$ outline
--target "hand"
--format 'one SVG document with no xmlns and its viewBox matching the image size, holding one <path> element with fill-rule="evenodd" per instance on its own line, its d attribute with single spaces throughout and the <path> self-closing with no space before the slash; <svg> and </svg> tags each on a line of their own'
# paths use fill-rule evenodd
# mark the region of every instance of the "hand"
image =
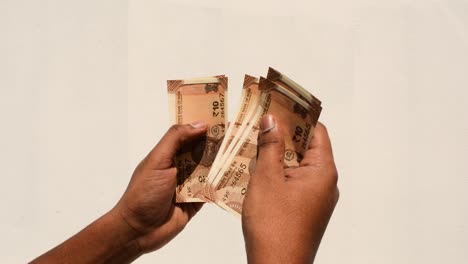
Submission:
<svg viewBox="0 0 468 264">
<path fill-rule="evenodd" d="M 314 258 L 320 242 L 338 199 L 337 179 L 338 175 L 334 162 L 330 141 L 325 127 L 319 122 L 316 127 L 314 137 L 298 168 L 283 169 L 284 141 L 280 126 L 271 115 L 262 118 L 258 147 L 258 159 L 256 168 L 251 178 L 243 206 L 242 223 L 249 263 L 310 263 Z"/>
<path fill-rule="evenodd" d="M 174 204 L 177 168 L 173 167 L 173 159 L 177 152 L 185 143 L 203 136 L 207 130 L 206 123 L 198 121 L 189 125 L 175 125 L 169 130 L 157 145 L 137 167 L 125 193 L 113 209 L 61 244 L 35 259 L 30 263 L 129 263 L 145 253 L 158 249 L 167 243 L 180 232 L 201 207 L 202 203 L 194 204 Z"/>
<path fill-rule="evenodd" d="M 205 135 L 207 128 L 206 123 L 199 121 L 189 125 L 173 125 L 161 140 L 148 155 L 137 167 L 134 172 L 126 191 L 114 209 L 115 215 L 120 216 L 137 235 L 136 241 L 142 252 L 140 253 L 146 253 L 161 248 L 179 233 L 193 216 L 199 211 L 203 203 L 197 203 L 175 204 L 174 196 L 176 187 L 176 177 L 177 171 L 173 163 L 173 159 L 179 149 L 186 143 Z"/>
</svg>

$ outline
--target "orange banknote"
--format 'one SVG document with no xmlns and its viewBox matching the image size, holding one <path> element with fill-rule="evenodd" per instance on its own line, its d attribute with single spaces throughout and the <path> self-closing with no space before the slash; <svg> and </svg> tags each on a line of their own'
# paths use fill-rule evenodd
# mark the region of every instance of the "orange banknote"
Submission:
<svg viewBox="0 0 468 264">
<path fill-rule="evenodd" d="M 208 129 L 206 137 L 202 140 L 186 145 L 178 154 L 175 158 L 175 164 L 177 168 L 177 175 L 176 202 L 201 202 L 206 201 L 203 194 L 204 185 L 212 164 L 215 159 L 224 136 L 227 117 L 227 85 L 228 79 L 224 75 L 218 76 L 185 80 L 171 80 L 167 82 L 170 112 L 172 124 L 189 124 L 195 121 L 204 120 L 208 125 Z"/>
<path fill-rule="evenodd" d="M 261 117 L 265 114 L 271 114 L 275 116 L 285 138 L 284 168 L 297 167 L 307 149 L 313 134 L 313 131 L 321 111 L 321 106 L 313 102 L 310 104 L 301 99 L 292 92 L 273 82 L 263 78 L 260 79 L 259 89 L 265 96 L 259 104 L 257 112 L 250 121 L 251 125 L 244 131 L 244 135 L 232 152 L 223 167 L 220 171 L 217 180 L 213 183 L 215 202 L 223 208 L 236 214 L 241 215 L 243 200 L 247 190 L 250 177 L 255 168 L 257 151 L 257 140 L 259 129 L 259 122 Z"/>
<path fill-rule="evenodd" d="M 217 179 L 219 171 L 226 162 L 236 143 L 242 134 L 247 122 L 251 119 L 255 111 L 259 104 L 260 97 L 259 84 L 259 79 L 249 75 L 245 75 L 240 107 L 235 121 L 230 125 L 226 133 L 225 138 L 221 146 L 221 149 L 216 158 L 208 177 L 205 187 L 205 197 L 209 200 L 214 201 L 213 184 Z"/>
<path fill-rule="evenodd" d="M 265 113 L 274 115 L 285 138 L 285 149 L 283 163 L 285 168 L 293 168 L 299 166 L 305 152 L 308 148 L 321 112 L 321 101 L 301 86 L 283 74 L 273 68 L 269 68 L 267 78 L 257 78 L 245 75 L 240 104 L 236 118 L 227 129 L 226 127 L 227 109 L 227 79 L 224 75 L 211 77 L 193 79 L 168 81 L 169 104 L 171 112 L 171 120 L 173 124 L 185 124 L 200 120 L 206 121 L 209 126 L 207 134 L 205 138 L 196 142 L 192 142 L 183 147 L 175 157 L 178 185 L 176 191 L 176 202 L 213 202 L 225 209 L 237 215 L 241 214 L 244 197 L 247 192 L 251 174 L 254 172 L 257 158 L 257 141 L 260 120 Z"/>
</svg>

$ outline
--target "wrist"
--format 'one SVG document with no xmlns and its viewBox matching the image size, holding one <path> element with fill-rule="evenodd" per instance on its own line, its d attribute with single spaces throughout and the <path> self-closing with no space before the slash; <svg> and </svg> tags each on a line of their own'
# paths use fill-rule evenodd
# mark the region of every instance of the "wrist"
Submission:
<svg viewBox="0 0 468 264">
<path fill-rule="evenodd" d="M 136 230 L 129 224 L 127 219 L 122 215 L 121 210 L 118 209 L 120 208 L 115 207 L 110 211 L 106 214 L 104 216 L 105 222 L 112 225 L 115 230 L 119 233 L 122 238 L 122 241 L 127 242 L 133 240 L 139 236 L 140 236 L 140 233 Z"/>
<path fill-rule="evenodd" d="M 249 264 L 281 264 L 285 263 L 294 264 L 308 264 L 313 263 L 314 257 L 310 255 L 310 249 L 303 249 L 300 245 L 288 246 L 290 249 L 286 249 L 282 246 L 278 246 L 266 244 L 261 245 L 259 244 L 253 244 L 251 245 L 246 245 L 246 249 L 247 259 Z M 296 246 L 298 248 L 290 248 Z"/>
<path fill-rule="evenodd" d="M 143 231 L 135 225 L 134 221 L 130 214 L 119 204 L 118 204 L 113 208 L 105 215 L 115 226 L 124 237 L 132 240 L 144 235 Z"/>
<path fill-rule="evenodd" d="M 138 242 L 138 238 L 142 235 L 138 231 L 133 228 L 121 214 L 118 208 L 114 208 L 104 215 L 101 219 L 101 224 L 106 226 L 111 229 L 115 233 L 116 237 L 116 241 L 121 249 L 116 255 L 120 256 L 124 255 L 128 258 L 136 259 L 143 254 L 140 246 Z"/>
<path fill-rule="evenodd" d="M 139 213 L 137 212 L 128 205 L 129 202 L 123 197 L 116 205 L 111 211 L 129 228 L 131 233 L 136 237 L 140 237 L 144 236 L 152 230 L 154 229 L 155 225 L 155 219 L 159 219 L 154 215 L 156 214 L 149 213 L 147 209 L 144 214 L 140 212 L 145 210 L 138 209 Z"/>
<path fill-rule="evenodd" d="M 250 264 L 259 264 L 266 263 L 270 264 L 283 263 L 297 264 L 312 263 L 315 256 L 314 251 L 310 246 L 310 243 L 302 238 L 286 235 L 281 232 L 277 234 L 254 233 L 256 234 L 245 235 L 245 245 L 248 262 Z"/>
</svg>

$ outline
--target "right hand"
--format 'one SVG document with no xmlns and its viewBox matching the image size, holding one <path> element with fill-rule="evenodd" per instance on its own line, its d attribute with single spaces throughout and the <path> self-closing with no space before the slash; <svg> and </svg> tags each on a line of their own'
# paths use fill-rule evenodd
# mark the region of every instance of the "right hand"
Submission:
<svg viewBox="0 0 468 264">
<path fill-rule="evenodd" d="M 262 119 L 258 145 L 258 158 L 255 170 L 251 178 L 243 206 L 242 217 L 242 224 L 248 259 L 249 263 L 311 263 L 315 257 L 322 237 L 339 197 L 339 192 L 337 186 L 338 173 L 333 158 L 331 145 L 326 128 L 321 123 L 317 124 L 313 138 L 298 168 L 283 169 L 284 143 L 284 137 L 281 132 L 281 128 L 273 116 L 267 115 Z"/>
<path fill-rule="evenodd" d="M 127 189 L 121 199 L 111 212 L 111 214 L 120 218 L 136 234 L 136 242 L 142 253 L 147 253 L 159 249 L 175 237 L 187 224 L 192 217 L 201 209 L 202 203 L 191 203 L 175 204 L 174 196 L 177 183 L 176 177 L 177 170 L 173 163 L 173 159 L 179 149 L 188 142 L 201 138 L 206 134 L 207 128 L 206 122 L 200 121 L 187 125 L 173 125 L 148 155 L 137 167 L 134 172 Z"/>
</svg>

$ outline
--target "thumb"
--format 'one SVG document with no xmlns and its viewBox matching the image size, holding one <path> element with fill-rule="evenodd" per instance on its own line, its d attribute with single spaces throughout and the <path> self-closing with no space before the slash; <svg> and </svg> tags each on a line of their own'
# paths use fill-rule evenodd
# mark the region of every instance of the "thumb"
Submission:
<svg viewBox="0 0 468 264">
<path fill-rule="evenodd" d="M 146 158 L 147 166 L 152 169 L 160 170 L 169 168 L 172 164 L 173 159 L 177 152 L 183 145 L 200 137 L 206 134 L 207 130 L 207 123 L 203 121 L 197 121 L 191 124 L 179 125 L 181 124 L 174 125 L 170 128 L 160 141 L 153 149 Z"/>
<path fill-rule="evenodd" d="M 256 172 L 267 172 L 268 176 L 273 177 L 283 176 L 283 164 L 285 145 L 284 141 L 284 137 L 276 120 L 272 115 L 267 115 L 262 118 L 260 125 L 260 130 L 258 140 L 258 156 L 256 166 Z"/>
</svg>

